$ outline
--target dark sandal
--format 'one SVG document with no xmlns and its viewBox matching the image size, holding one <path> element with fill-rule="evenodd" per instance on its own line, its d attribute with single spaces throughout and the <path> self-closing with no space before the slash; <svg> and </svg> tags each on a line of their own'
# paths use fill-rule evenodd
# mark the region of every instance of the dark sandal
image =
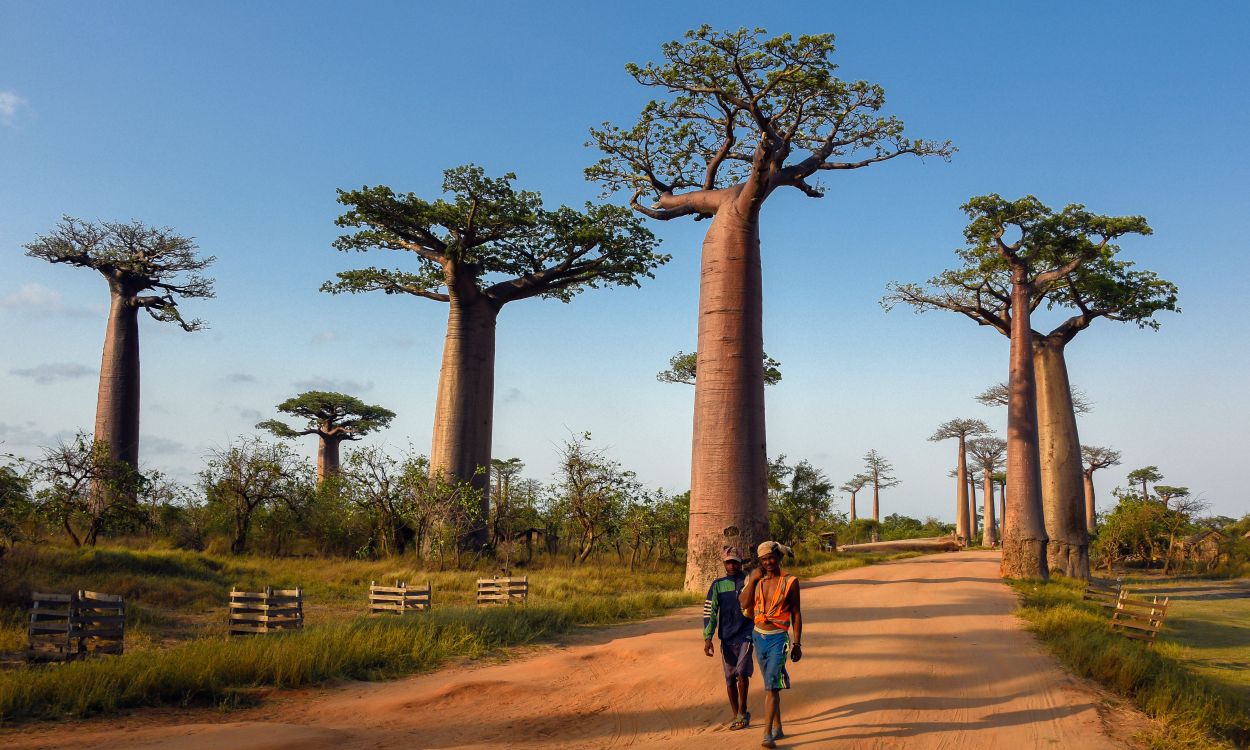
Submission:
<svg viewBox="0 0 1250 750">
<path fill-rule="evenodd" d="M 749 724 L 749 714 L 744 715 L 740 714 L 735 717 L 734 721 L 729 724 L 728 729 L 731 730 L 740 730 L 746 728 Z"/>
</svg>

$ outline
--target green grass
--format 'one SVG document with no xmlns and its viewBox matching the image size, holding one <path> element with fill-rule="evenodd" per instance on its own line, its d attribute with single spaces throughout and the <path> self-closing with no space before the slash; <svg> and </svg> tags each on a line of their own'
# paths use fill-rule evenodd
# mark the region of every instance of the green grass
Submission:
<svg viewBox="0 0 1250 750">
<path fill-rule="evenodd" d="M 1177 647 L 1164 641 L 1152 649 L 1110 631 L 1106 618 L 1097 608 L 1081 601 L 1079 583 L 1058 578 L 1049 582 L 1021 581 L 1012 583 L 1021 597 L 1020 616 L 1057 657 L 1075 673 L 1101 683 L 1118 694 L 1130 698 L 1159 725 L 1145 738 L 1150 748 L 1191 748 L 1195 750 L 1233 746 L 1244 747 L 1250 742 L 1250 715 L 1240 694 L 1187 666 Z"/>
</svg>

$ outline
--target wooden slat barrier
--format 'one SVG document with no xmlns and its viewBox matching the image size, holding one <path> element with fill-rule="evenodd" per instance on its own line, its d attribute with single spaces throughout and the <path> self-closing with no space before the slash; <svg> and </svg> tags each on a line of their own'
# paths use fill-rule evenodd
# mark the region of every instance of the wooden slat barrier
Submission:
<svg viewBox="0 0 1250 750">
<path fill-rule="evenodd" d="M 428 580 L 424 587 L 409 587 L 405 582 L 397 581 L 394 586 L 382 586 L 371 580 L 369 599 L 369 614 L 403 614 L 428 610 L 431 605 L 432 585 Z"/>
<path fill-rule="evenodd" d="M 304 618 L 302 608 L 302 589 L 275 589 L 267 586 L 264 592 L 248 592 L 232 589 L 230 594 L 229 635 L 244 634 L 261 634 L 302 628 Z"/>
<path fill-rule="evenodd" d="M 81 590 L 71 594 L 33 593 L 28 630 L 27 659 L 33 660 L 67 661 L 97 653 L 123 654 L 124 632 L 124 606 L 123 597 Z"/>
<path fill-rule="evenodd" d="M 1083 600 L 1091 602 L 1108 609 L 1114 609 L 1121 592 L 1121 585 L 1118 580 L 1114 582 L 1106 580 L 1091 579 L 1087 583 L 1083 596 Z"/>
<path fill-rule="evenodd" d="M 504 577 L 485 579 L 478 579 L 476 600 L 478 605 L 487 604 L 502 604 L 525 603 L 528 595 L 528 576 L 522 577 Z"/>
<path fill-rule="evenodd" d="M 1111 628 L 1127 638 L 1145 641 L 1150 647 L 1155 643 L 1158 632 L 1162 630 L 1169 600 L 1168 596 L 1160 600 L 1158 596 L 1154 596 L 1149 600 L 1132 598 L 1128 590 L 1122 589 L 1116 602 L 1116 606 L 1111 618 Z"/>
</svg>

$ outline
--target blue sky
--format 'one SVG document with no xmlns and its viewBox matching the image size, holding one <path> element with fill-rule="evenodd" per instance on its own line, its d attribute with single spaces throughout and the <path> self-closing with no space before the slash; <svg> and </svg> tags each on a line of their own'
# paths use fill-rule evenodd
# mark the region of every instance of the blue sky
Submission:
<svg viewBox="0 0 1250 750">
<path fill-rule="evenodd" d="M 888 281 L 921 281 L 951 264 L 964 220 L 957 206 L 976 193 L 1035 194 L 1053 206 L 1078 201 L 1101 213 L 1146 215 L 1156 234 L 1124 242 L 1124 255 L 1180 285 L 1183 314 L 1165 316 L 1158 334 L 1102 320 L 1068 347 L 1071 378 L 1096 405 L 1080 424 L 1083 442 L 1119 447 L 1125 462 L 1097 477 L 1104 499 L 1130 469 L 1155 463 L 1171 484 L 1187 485 L 1227 516 L 1250 512 L 1236 466 L 1247 446 L 1249 343 L 1243 319 L 1250 217 L 1250 157 L 1241 145 L 1250 116 L 1250 64 L 1242 36 L 1250 17 L 1246 3 L 1205 3 L 1199 13 L 1160 3 L 951 3 L 931 11 L 924 6 L 836 3 L 669 4 L 615 9 L 593 3 L 369 4 L 265 3 L 47 3 L 0 3 L 0 319 L 7 355 L 0 370 L 0 450 L 29 455 L 58 435 L 92 424 L 107 289 L 94 273 L 25 258 L 21 246 L 65 215 L 173 226 L 216 257 L 217 299 L 187 304 L 212 330 L 190 335 L 148 320 L 142 323 L 144 462 L 185 479 L 193 478 L 204 452 L 250 430 L 284 398 L 312 387 L 343 389 L 400 413 L 381 441 L 427 451 L 446 309 L 424 299 L 320 294 L 319 283 L 368 259 L 334 252 L 335 187 L 383 184 L 433 197 L 445 168 L 472 161 L 559 202 L 578 204 L 599 193 L 580 173 L 597 155 L 584 146 L 588 127 L 606 120 L 630 124 L 647 97 L 622 67 L 657 57 L 660 44 L 699 24 L 837 35 L 842 77 L 878 81 L 914 136 L 952 139 L 960 150 L 952 162 L 904 160 L 826 178 L 827 198 L 777 193 L 763 216 L 766 351 L 782 362 L 784 381 L 768 391 L 769 452 L 810 460 L 840 483 L 856 472 L 870 447 L 892 459 L 903 484 L 882 494 L 883 512 L 951 517 L 953 444 L 926 442 L 937 423 L 956 417 L 981 417 L 1002 431 L 1005 413 L 975 404 L 971 396 L 1005 377 L 1007 340 L 956 315 L 883 312 L 877 303 Z M 644 480 L 680 492 L 688 487 L 692 388 L 655 382 L 671 353 L 695 347 L 699 244 L 705 223 L 650 223 L 674 259 L 644 288 L 590 292 L 569 304 L 531 300 L 506 307 L 499 322 L 495 456 L 520 456 L 537 479 L 549 478 L 561 440 L 585 429 Z"/>
</svg>

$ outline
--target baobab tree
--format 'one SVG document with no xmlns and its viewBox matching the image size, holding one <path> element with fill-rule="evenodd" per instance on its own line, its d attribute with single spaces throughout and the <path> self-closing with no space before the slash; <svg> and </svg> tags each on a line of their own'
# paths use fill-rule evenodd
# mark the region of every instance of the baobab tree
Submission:
<svg viewBox="0 0 1250 750">
<path fill-rule="evenodd" d="M 139 468 L 140 364 L 138 313 L 142 309 L 159 322 L 176 324 L 185 331 L 194 332 L 206 327 L 202 320 L 184 318 L 178 306 L 180 299 L 213 298 L 212 280 L 201 273 L 216 260 L 212 256 L 200 257 L 194 239 L 179 235 L 169 228 L 149 227 L 137 221 L 91 223 L 65 215 L 53 231 L 24 246 L 29 257 L 96 270 L 106 279 L 110 292 L 110 306 L 101 361 L 94 443 L 106 447 L 111 461 L 123 462 L 135 470 Z"/>
<path fill-rule="evenodd" d="M 444 171 L 443 191 L 448 197 L 429 201 L 382 186 L 339 192 L 338 201 L 349 208 L 336 223 L 355 232 L 341 236 L 334 244 L 339 251 L 402 250 L 417 256 L 415 271 L 368 268 L 339 272 L 338 281 L 325 283 L 321 290 L 332 293 L 381 291 L 387 294 L 406 294 L 448 304 L 448 320 L 437 398 L 430 460 L 432 477 L 441 473 L 447 481 L 468 483 L 479 492 L 481 516 L 468 524 L 464 545 L 478 550 L 489 541 L 486 527 L 493 406 L 496 320 L 501 309 L 510 302 L 537 297 L 567 302 L 583 290 L 612 286 L 636 286 L 670 258 L 655 252 L 657 240 L 626 207 L 587 204 L 582 211 L 567 207 L 545 210 L 540 194 L 513 188 L 514 174 L 489 178 L 480 167 L 469 165 Z"/>
<path fill-rule="evenodd" d="M 1130 485 L 1137 484 L 1141 485 L 1141 498 L 1145 500 L 1150 498 L 1148 487 L 1148 483 L 1157 483 L 1163 480 L 1164 476 L 1159 471 L 1157 466 L 1151 465 L 1131 471 L 1126 477 Z"/>
<path fill-rule="evenodd" d="M 858 491 L 862 490 L 865 485 L 872 481 L 872 477 L 867 474 L 857 474 L 839 487 L 840 491 L 850 494 L 850 504 L 849 519 L 852 523 L 857 519 L 856 502 L 856 496 Z"/>
<path fill-rule="evenodd" d="M 893 465 L 873 448 L 864 456 L 865 474 L 873 486 L 873 521 L 880 523 L 879 502 L 879 492 L 882 489 L 896 486 L 902 482 L 892 475 Z"/>
<path fill-rule="evenodd" d="M 888 308 L 903 301 L 918 310 L 943 309 L 958 312 L 1009 337 L 1011 344 L 1008 417 L 1008 470 L 1012 520 L 1004 537 L 1003 574 L 1008 577 L 1046 577 L 1051 567 L 1076 578 L 1088 577 L 1088 535 L 1085 527 L 1076 423 L 1064 355 L 1066 344 L 1098 318 L 1132 322 L 1144 328 L 1157 328 L 1154 312 L 1176 309 L 1176 286 L 1147 271 L 1133 270 L 1132 263 L 1119 260 L 1113 240 L 1128 234 L 1149 234 L 1151 229 L 1140 216 L 1109 217 L 1093 214 L 1076 204 L 1055 212 L 1030 195 L 1012 202 L 993 194 L 973 198 L 962 207 L 971 220 L 964 234 L 970 246 L 957 252 L 964 266 L 938 275 L 927 286 L 893 283 L 883 303 Z M 1031 313 L 1042 304 L 1072 309 L 1074 313 L 1046 335 L 1032 329 Z M 1051 467 L 1043 475 L 1042 455 Z"/>
<path fill-rule="evenodd" d="M 956 535 L 963 544 L 969 544 L 975 532 L 975 509 L 969 510 L 969 482 L 967 472 L 967 438 L 991 434 L 991 428 L 981 420 L 971 419 L 955 419 L 942 424 L 928 440 L 936 442 L 951 439 L 958 439 L 958 444 L 956 477 L 957 481 Z"/>
<path fill-rule="evenodd" d="M 767 532 L 767 465 L 763 388 L 761 260 L 759 235 L 760 213 L 767 198 L 779 188 L 793 188 L 810 197 L 823 197 L 822 189 L 810 181 L 821 172 L 860 169 L 905 155 L 951 157 L 951 143 L 907 139 L 900 119 L 879 115 L 885 101 L 883 88 L 865 81 L 847 82 L 836 77 L 833 34 L 766 37 L 764 29 L 717 32 L 706 25 L 662 46 L 663 62 L 626 66 L 629 74 L 638 84 L 664 93 L 645 105 L 636 125 L 622 128 L 608 123 L 590 134 L 606 157 L 586 170 L 588 178 L 601 182 L 608 191 L 629 191 L 634 211 L 654 219 L 712 218 L 702 249 L 698 336 L 698 361 L 692 453 L 691 514 L 686 589 L 701 590 L 720 573 L 719 551 L 725 543 L 752 550 Z"/>
<path fill-rule="evenodd" d="M 975 438 L 968 441 L 967 449 L 980 466 L 982 475 L 985 515 L 982 542 L 985 546 L 996 546 L 998 541 L 994 505 L 994 483 L 996 474 L 1004 463 L 1007 445 L 1004 439 L 988 436 Z"/>
<path fill-rule="evenodd" d="M 1007 383 L 1001 382 L 987 388 L 981 393 L 973 398 L 985 406 L 1007 406 L 1009 401 L 1009 389 Z M 1085 414 L 1093 411 L 1093 405 L 1085 392 L 1072 386 L 1070 396 L 1075 414 Z"/>
<path fill-rule="evenodd" d="M 656 378 L 660 382 L 696 385 L 697 352 L 686 353 L 679 351 L 669 359 L 669 369 L 657 373 Z M 763 377 L 765 386 L 776 385 L 782 378 L 779 362 L 763 353 Z"/>
<path fill-rule="evenodd" d="M 394 412 L 378 405 L 369 405 L 352 396 L 336 392 L 307 391 L 278 404 L 276 408 L 282 412 L 303 419 L 305 424 L 293 428 L 279 420 L 268 420 L 258 423 L 256 427 L 270 432 L 278 437 L 291 439 L 307 435 L 317 435 L 319 439 L 316 469 L 317 482 L 320 486 L 327 477 L 340 474 L 340 444 L 345 441 L 355 441 L 375 430 L 385 428 L 396 416 Z"/>
<path fill-rule="evenodd" d="M 1082 445 L 1081 450 L 1083 465 L 1082 473 L 1083 477 L 1087 530 L 1091 533 L 1095 532 L 1097 525 L 1093 474 L 1098 470 L 1119 464 L 1121 460 L 1121 452 L 1107 447 Z"/>
<path fill-rule="evenodd" d="M 1168 486 L 1159 484 L 1156 484 L 1154 488 L 1156 494 L 1166 509 L 1173 499 L 1183 499 L 1188 497 L 1190 493 L 1189 488 L 1185 487 Z"/>
</svg>

